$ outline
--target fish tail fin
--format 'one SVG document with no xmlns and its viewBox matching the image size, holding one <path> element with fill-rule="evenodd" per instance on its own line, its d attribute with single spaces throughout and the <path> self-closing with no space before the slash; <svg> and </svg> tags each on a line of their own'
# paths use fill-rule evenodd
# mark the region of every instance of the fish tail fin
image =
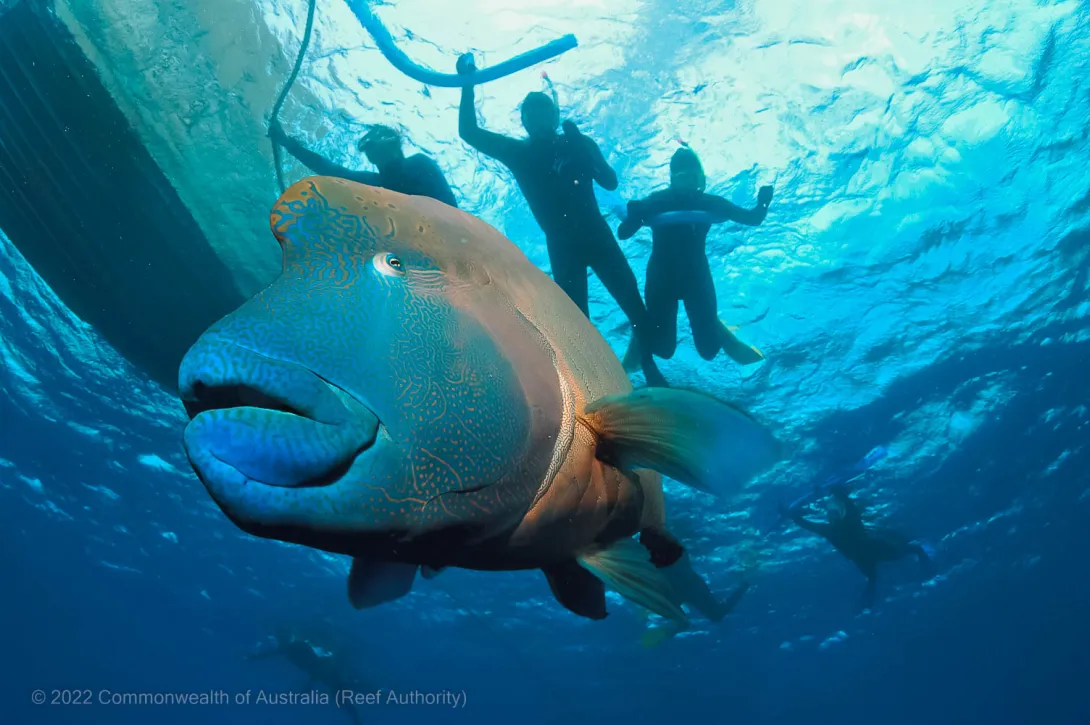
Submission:
<svg viewBox="0 0 1090 725">
<path fill-rule="evenodd" d="M 648 551 L 633 539 L 621 539 L 607 547 L 583 554 L 577 557 L 579 564 L 623 597 L 667 619 L 687 624 L 688 618 L 666 579 L 651 563 Z"/>
<path fill-rule="evenodd" d="M 713 493 L 732 494 L 753 477 L 766 470 L 783 457 L 783 447 L 768 430 L 743 410 L 704 394 L 676 388 L 645 388 L 626 394 L 605 396 L 586 407 L 583 420 L 599 436 L 598 459 L 625 469 L 650 468 L 696 489 Z"/>
</svg>

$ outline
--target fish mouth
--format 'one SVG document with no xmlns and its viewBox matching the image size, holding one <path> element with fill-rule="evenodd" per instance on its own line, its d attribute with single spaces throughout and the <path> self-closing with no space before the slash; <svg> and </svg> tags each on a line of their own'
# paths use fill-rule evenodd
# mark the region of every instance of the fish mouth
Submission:
<svg viewBox="0 0 1090 725">
<path fill-rule="evenodd" d="M 342 479 L 358 456 L 375 444 L 380 423 L 375 414 L 346 391 L 299 364 L 279 360 L 232 343 L 202 340 L 187 353 L 179 372 L 179 394 L 190 420 L 185 430 L 184 443 L 191 464 L 214 498 L 228 487 L 252 483 L 291 488 L 328 486 Z"/>
<path fill-rule="evenodd" d="M 252 408 L 279 412 L 316 420 L 314 411 L 305 410 L 289 400 L 279 397 L 251 384 L 243 383 L 210 384 L 198 379 L 184 394 L 182 401 L 188 416 L 192 420 L 202 413 L 217 410 L 227 410 L 235 408 Z"/>
</svg>

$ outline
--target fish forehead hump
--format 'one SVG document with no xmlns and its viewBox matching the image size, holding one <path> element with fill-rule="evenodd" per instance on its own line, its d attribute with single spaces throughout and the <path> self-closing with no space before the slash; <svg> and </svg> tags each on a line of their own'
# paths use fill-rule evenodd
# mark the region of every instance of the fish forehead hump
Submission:
<svg viewBox="0 0 1090 725">
<path fill-rule="evenodd" d="M 430 258 L 453 281 L 463 282 L 469 290 L 491 287 L 510 302 L 513 311 L 538 330 L 555 357 L 557 372 L 572 389 L 574 410 L 581 411 L 587 403 L 608 394 L 628 392 L 633 388 L 616 355 L 595 327 L 550 277 L 536 267 L 514 243 L 485 221 L 429 197 L 410 196 L 333 177 L 311 177 L 292 186 L 281 199 L 288 203 L 298 200 L 299 193 L 307 190 L 309 181 L 337 209 L 362 216 L 379 235 L 408 246 Z M 276 232 L 277 216 L 274 212 L 273 227 Z"/>
<path fill-rule="evenodd" d="M 429 258 L 449 281 L 446 292 L 458 307 L 476 307 L 480 322 L 497 333 L 511 360 L 524 363 L 532 356 L 538 364 L 520 366 L 524 384 L 530 390 L 552 386 L 554 379 L 560 385 L 561 409 L 556 431 L 554 456 L 541 483 L 541 493 L 564 466 L 566 475 L 573 469 L 564 462 L 573 456 L 586 461 L 584 449 L 595 444 L 592 436 L 577 434 L 577 418 L 589 403 L 605 395 L 632 391 L 632 386 L 616 354 L 594 326 L 564 292 L 511 241 L 483 220 L 430 198 L 412 196 L 331 177 L 313 177 L 307 180 L 333 207 L 363 219 L 379 238 L 407 247 Z M 513 329 L 513 319 L 534 332 L 534 346 L 540 346 L 549 357 L 548 371 L 543 370 L 540 357 L 530 355 L 523 336 L 502 334 Z M 287 202 L 307 188 L 297 183 L 282 199 Z M 656 473 L 644 476 L 646 485 L 660 484 Z M 499 304 L 479 305 L 481 298 L 491 298 Z"/>
</svg>

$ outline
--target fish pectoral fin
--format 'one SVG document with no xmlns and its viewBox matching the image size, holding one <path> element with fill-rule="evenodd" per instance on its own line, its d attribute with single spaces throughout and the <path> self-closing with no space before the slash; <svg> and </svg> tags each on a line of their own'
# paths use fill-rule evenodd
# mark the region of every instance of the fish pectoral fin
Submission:
<svg viewBox="0 0 1090 725">
<path fill-rule="evenodd" d="M 422 566 L 420 570 L 422 578 L 426 580 L 430 580 L 435 578 L 447 568 L 445 567 L 441 567 L 435 568 L 427 566 Z"/>
<path fill-rule="evenodd" d="M 609 614 L 606 610 L 605 589 L 603 582 L 573 559 L 542 569 L 556 600 L 571 612 L 593 620 L 602 620 Z"/>
<path fill-rule="evenodd" d="M 418 567 L 409 564 L 371 560 L 358 556 L 353 558 L 348 578 L 348 595 L 351 605 L 357 609 L 374 607 L 403 597 L 411 591 Z"/>
<path fill-rule="evenodd" d="M 607 547 L 580 555 L 577 560 L 579 564 L 623 597 L 669 620 L 687 624 L 688 619 L 668 581 L 651 562 L 647 549 L 632 539 L 620 539 Z"/>
<path fill-rule="evenodd" d="M 650 468 L 691 487 L 710 493 L 731 495 L 754 476 L 765 471 L 783 457 L 782 446 L 770 431 L 743 410 L 705 394 L 677 388 L 656 388 L 641 388 L 630 393 L 606 396 L 588 405 L 583 416 L 583 422 L 600 436 L 596 453 L 599 459 L 623 469 Z"/>
</svg>

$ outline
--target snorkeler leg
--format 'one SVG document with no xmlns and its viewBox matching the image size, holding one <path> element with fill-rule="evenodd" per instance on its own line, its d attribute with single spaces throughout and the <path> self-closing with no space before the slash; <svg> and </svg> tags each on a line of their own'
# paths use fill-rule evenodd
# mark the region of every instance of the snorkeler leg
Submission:
<svg viewBox="0 0 1090 725">
<path fill-rule="evenodd" d="M 705 259 L 701 267 L 690 270 L 686 278 L 677 280 L 677 284 L 682 287 L 686 311 L 690 321 L 695 347 L 702 358 L 711 361 L 721 350 L 737 364 L 748 365 L 758 362 L 763 359 L 763 355 L 757 348 L 747 345 L 736 337 L 732 328 L 725 325 L 718 317 L 716 292 L 710 270 Z"/>
<path fill-rule="evenodd" d="M 679 296 L 676 284 L 671 283 L 670 272 L 665 263 L 653 254 L 648 263 L 644 293 L 646 302 L 648 337 L 652 344 L 652 353 L 660 358 L 669 359 L 675 354 L 677 343 L 677 324 Z"/>
<path fill-rule="evenodd" d="M 876 571 L 870 574 L 867 578 L 867 583 L 860 600 L 859 610 L 873 610 L 876 596 Z"/>
<path fill-rule="evenodd" d="M 683 280 L 674 280 L 674 284 L 683 289 L 683 298 L 687 315 L 690 321 L 695 346 L 699 355 L 705 360 L 713 360 L 723 346 L 723 341 L 721 333 L 722 325 L 718 317 L 716 293 L 710 270 L 705 259 L 700 268 L 689 270 L 687 278 Z"/>
<path fill-rule="evenodd" d="M 911 543 L 911 553 L 915 554 L 922 570 L 924 574 L 928 579 L 935 575 L 936 571 L 935 563 L 933 559 L 934 553 L 934 548 L 923 542 L 917 542 L 915 541 Z"/>
<path fill-rule="evenodd" d="M 724 614 L 730 614 L 740 602 L 743 597 L 748 591 L 752 585 L 749 581 L 742 581 L 735 589 L 723 604 Z"/>
<path fill-rule="evenodd" d="M 589 259 L 591 267 L 632 324 L 634 334 L 640 347 L 640 360 L 648 385 L 654 387 L 668 387 L 668 383 L 658 368 L 653 357 L 653 331 L 634 273 L 607 225 L 603 221 L 600 234 L 601 238 L 588 242 L 588 247 L 595 250 Z"/>
<path fill-rule="evenodd" d="M 547 238 L 547 245 L 552 275 L 555 282 L 579 308 L 589 320 L 589 297 L 587 273 L 587 266 L 570 239 L 559 239 Z"/>
<path fill-rule="evenodd" d="M 685 554 L 673 564 L 660 570 L 664 575 L 677 597 L 682 603 L 687 604 L 711 621 L 718 622 L 729 612 L 728 608 L 716 600 L 708 584 L 693 568 L 689 555 Z"/>
</svg>

